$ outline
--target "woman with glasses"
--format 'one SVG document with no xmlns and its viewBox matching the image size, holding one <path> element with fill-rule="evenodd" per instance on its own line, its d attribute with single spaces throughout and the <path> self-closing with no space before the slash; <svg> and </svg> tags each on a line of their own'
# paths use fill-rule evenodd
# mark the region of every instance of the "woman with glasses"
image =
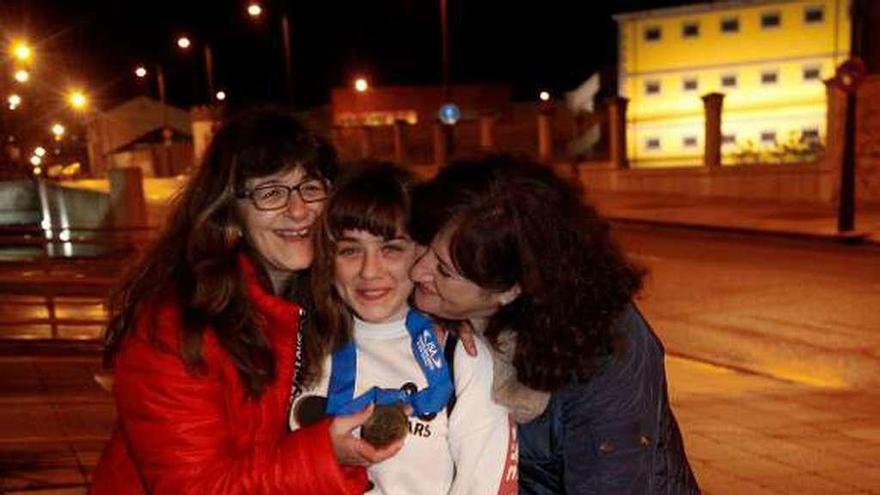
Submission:
<svg viewBox="0 0 880 495">
<path fill-rule="evenodd" d="M 681 494 L 698 492 L 668 400 L 662 346 L 631 300 L 641 286 L 641 272 L 630 264 L 610 236 L 608 223 L 583 201 L 579 191 L 555 175 L 548 167 L 507 157 L 491 157 L 480 161 L 456 163 L 446 167 L 428 184 L 415 192 L 413 238 L 430 246 L 410 272 L 416 284 L 414 302 L 419 309 L 442 318 L 466 321 L 493 344 L 495 364 L 494 400 L 508 407 L 518 424 L 520 494 Z"/>
<path fill-rule="evenodd" d="M 266 110 L 244 113 L 220 126 L 202 161 L 178 199 L 165 230 L 111 301 L 111 316 L 106 337 L 105 364 L 114 369 L 118 424 L 93 475 L 91 494 L 160 493 L 193 494 L 253 493 L 361 494 L 367 482 L 364 466 L 389 458 L 401 447 L 400 441 L 378 450 L 350 433 L 371 414 L 367 409 L 287 433 L 288 409 L 295 393 L 294 378 L 305 368 L 304 351 L 316 345 L 316 332 L 309 330 L 308 270 L 313 260 L 312 234 L 337 170 L 334 151 L 285 113 Z"/>
</svg>

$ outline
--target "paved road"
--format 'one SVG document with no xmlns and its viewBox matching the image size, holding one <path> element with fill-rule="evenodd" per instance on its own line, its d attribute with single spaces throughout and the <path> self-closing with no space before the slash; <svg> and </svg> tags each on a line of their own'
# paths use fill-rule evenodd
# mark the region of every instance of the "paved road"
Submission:
<svg viewBox="0 0 880 495">
<path fill-rule="evenodd" d="M 866 387 L 880 384 L 880 327 L 876 313 L 880 291 L 880 249 L 876 246 L 848 246 L 826 242 L 736 236 L 698 231 L 620 226 L 617 233 L 619 241 L 632 256 L 650 270 L 640 303 L 671 352 L 801 382 L 833 387 Z"/>
</svg>

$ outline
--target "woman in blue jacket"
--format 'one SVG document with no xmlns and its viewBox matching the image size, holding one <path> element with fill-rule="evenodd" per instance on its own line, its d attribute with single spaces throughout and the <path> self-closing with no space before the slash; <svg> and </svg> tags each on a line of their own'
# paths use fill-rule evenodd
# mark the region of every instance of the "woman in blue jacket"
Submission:
<svg viewBox="0 0 880 495">
<path fill-rule="evenodd" d="M 541 165 L 503 156 L 451 164 L 415 193 L 413 235 L 429 247 L 410 273 L 416 284 L 414 300 L 418 308 L 442 318 L 465 321 L 492 344 L 495 364 L 494 400 L 508 407 L 518 423 L 520 493 L 531 494 L 667 494 L 700 493 L 685 454 L 680 433 L 668 401 L 662 346 L 631 300 L 641 286 L 642 271 L 632 266 L 611 238 L 608 223 L 583 201 L 581 192 Z"/>
</svg>

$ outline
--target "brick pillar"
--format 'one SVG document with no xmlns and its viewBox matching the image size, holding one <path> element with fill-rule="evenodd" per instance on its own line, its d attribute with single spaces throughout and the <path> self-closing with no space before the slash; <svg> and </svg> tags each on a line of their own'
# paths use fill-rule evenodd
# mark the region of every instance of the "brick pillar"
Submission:
<svg viewBox="0 0 880 495">
<path fill-rule="evenodd" d="M 496 118 L 494 115 L 484 115 L 479 118 L 479 146 L 485 151 L 492 151 L 494 148 L 494 129 Z"/>
<path fill-rule="evenodd" d="M 144 227 L 147 223 L 146 205 L 143 186 L 143 173 L 139 167 L 125 167 L 108 169 L 108 177 L 110 188 L 110 207 L 113 226 L 119 228 Z"/>
<path fill-rule="evenodd" d="M 829 79 L 826 83 L 827 106 L 826 123 L 826 147 L 824 155 L 825 166 L 832 172 L 828 176 L 827 183 L 822 183 L 820 194 L 823 200 L 830 201 L 838 197 L 840 186 L 841 170 L 843 159 L 846 135 L 846 119 L 847 93 L 840 88 Z"/>
<path fill-rule="evenodd" d="M 453 153 L 454 126 L 445 124 L 438 120 L 434 121 L 433 134 L 434 160 L 436 166 L 444 166 L 449 160 Z"/>
<path fill-rule="evenodd" d="M 372 147 L 372 128 L 366 125 L 362 125 L 357 128 L 359 146 L 360 158 L 367 158 L 371 156 L 373 152 Z"/>
<path fill-rule="evenodd" d="M 721 167 L 721 119 L 724 94 L 718 93 L 709 93 L 702 97 L 704 105 L 705 125 L 704 148 L 704 166 L 711 168 Z"/>
<path fill-rule="evenodd" d="M 629 163 L 627 158 L 626 129 L 627 131 L 626 115 L 628 99 L 620 96 L 613 96 L 608 99 L 608 112 L 609 144 L 609 158 L 614 167 L 618 169 L 624 169 L 629 168 Z"/>
<path fill-rule="evenodd" d="M 404 120 L 397 119 L 394 123 L 394 159 L 399 164 L 404 164 L 407 160 L 407 131 L 408 123 Z"/>
<path fill-rule="evenodd" d="M 199 164 L 206 149 L 221 119 L 221 112 L 219 108 L 210 106 L 194 106 L 190 112 L 193 141 L 193 156 L 195 165 Z M 182 167 L 178 166 L 179 169 L 184 169 L 188 167 Z"/>
<path fill-rule="evenodd" d="M 537 118 L 538 146 L 538 154 L 539 160 L 548 163 L 552 162 L 554 156 L 553 143 L 553 135 L 552 122 L 554 111 L 553 105 L 542 102 L 539 106 Z"/>
</svg>

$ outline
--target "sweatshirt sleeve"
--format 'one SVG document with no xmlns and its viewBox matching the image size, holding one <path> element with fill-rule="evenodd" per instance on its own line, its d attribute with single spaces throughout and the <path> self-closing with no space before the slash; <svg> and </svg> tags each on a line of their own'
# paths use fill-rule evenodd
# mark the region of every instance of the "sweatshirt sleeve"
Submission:
<svg viewBox="0 0 880 495">
<path fill-rule="evenodd" d="M 481 341 L 477 340 L 478 351 L 476 357 L 468 356 L 460 342 L 457 346 L 453 364 L 457 400 L 449 419 L 449 441 L 456 472 L 450 495 L 469 494 L 489 494 L 512 495 L 517 493 L 517 459 L 516 428 L 506 409 L 492 401 L 493 365 L 490 349 Z"/>
<path fill-rule="evenodd" d="M 176 353 L 161 351 L 140 335 L 131 336 L 117 360 L 115 390 L 118 415 L 129 452 L 138 468 L 149 493 L 176 494 L 332 494 L 363 493 L 367 475 L 361 468 L 342 468 L 336 462 L 329 435 L 329 422 L 325 421 L 289 434 L 280 429 L 277 439 L 249 439 L 262 448 L 248 448 L 234 432 L 239 428 L 248 428 L 236 414 L 237 408 L 260 407 L 242 398 L 243 404 L 227 408 L 229 380 L 239 377 L 224 375 L 216 361 L 218 351 L 204 353 L 209 368 L 205 374 L 190 375 Z"/>
</svg>

